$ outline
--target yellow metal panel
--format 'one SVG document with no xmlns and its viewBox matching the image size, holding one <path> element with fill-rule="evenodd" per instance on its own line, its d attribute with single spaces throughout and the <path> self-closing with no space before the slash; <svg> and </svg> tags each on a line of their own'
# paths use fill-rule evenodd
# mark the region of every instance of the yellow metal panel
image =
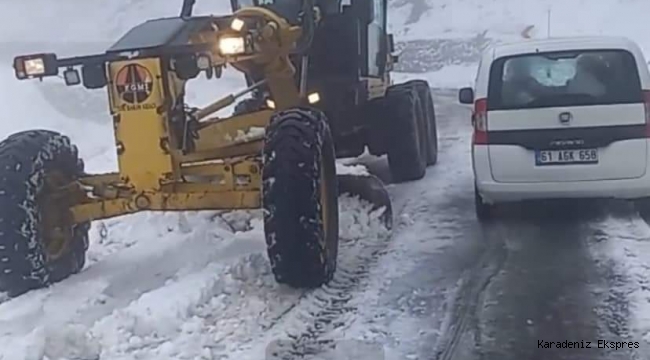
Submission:
<svg viewBox="0 0 650 360">
<path fill-rule="evenodd" d="M 261 162 L 249 159 L 233 164 L 233 171 L 235 179 L 235 183 L 237 190 L 259 190 L 262 184 L 261 171 Z"/>
<path fill-rule="evenodd" d="M 109 72 L 110 78 L 110 90 L 114 101 L 112 110 L 116 113 L 115 120 L 115 131 L 118 153 L 118 161 L 122 180 L 129 183 L 139 190 L 156 189 L 160 187 L 160 180 L 172 173 L 174 168 L 171 155 L 164 148 L 164 144 L 170 140 L 166 128 L 166 119 L 163 110 L 163 81 L 159 59 L 139 59 L 138 60 L 117 62 L 110 64 Z"/>
<path fill-rule="evenodd" d="M 188 193 L 181 192 L 175 193 L 144 193 L 129 199 L 117 199 L 101 201 L 87 204 L 77 205 L 71 208 L 74 223 L 79 223 L 84 221 L 105 219 L 141 211 L 185 211 L 208 210 L 251 209 L 258 209 L 261 205 L 261 196 L 259 191 L 236 191 L 214 192 L 204 191 L 206 192 Z"/>
<path fill-rule="evenodd" d="M 193 153 L 181 156 L 179 156 L 179 161 L 184 162 L 193 162 L 217 159 L 222 159 L 232 157 L 251 155 L 261 155 L 264 144 L 263 140 L 258 140 L 256 141 L 250 142 L 212 149 L 212 150 Z"/>
<path fill-rule="evenodd" d="M 196 152 L 210 151 L 219 147 L 223 147 L 233 145 L 240 131 L 246 133 L 252 128 L 266 128 L 273 112 L 269 109 L 232 117 L 228 118 L 214 120 L 212 124 L 206 126 L 199 130 L 199 138 L 196 142 Z"/>
</svg>

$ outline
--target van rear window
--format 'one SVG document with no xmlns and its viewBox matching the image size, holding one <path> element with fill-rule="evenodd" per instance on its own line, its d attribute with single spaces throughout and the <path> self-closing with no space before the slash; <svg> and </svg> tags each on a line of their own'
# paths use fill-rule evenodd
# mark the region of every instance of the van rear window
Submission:
<svg viewBox="0 0 650 360">
<path fill-rule="evenodd" d="M 630 52 L 623 50 L 582 50 L 578 51 L 544 52 L 500 58 L 493 62 L 490 72 L 490 82 L 488 92 L 488 110 L 525 109 L 564 106 L 574 106 L 620 104 L 643 102 L 643 95 L 635 58 Z"/>
</svg>

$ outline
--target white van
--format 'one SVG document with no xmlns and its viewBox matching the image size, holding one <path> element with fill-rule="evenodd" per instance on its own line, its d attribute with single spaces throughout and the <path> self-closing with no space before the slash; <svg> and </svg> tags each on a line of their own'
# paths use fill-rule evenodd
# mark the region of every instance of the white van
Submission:
<svg viewBox="0 0 650 360">
<path fill-rule="evenodd" d="M 536 199 L 579 198 L 607 198 L 636 199 L 650 197 L 649 147 L 650 129 L 650 74 L 640 48 L 629 39 L 618 37 L 572 37 L 528 41 L 494 46 L 483 53 L 474 88 L 462 88 L 459 93 L 459 102 L 473 105 L 472 161 L 475 180 L 476 211 L 479 219 L 489 218 L 496 203 Z"/>
</svg>

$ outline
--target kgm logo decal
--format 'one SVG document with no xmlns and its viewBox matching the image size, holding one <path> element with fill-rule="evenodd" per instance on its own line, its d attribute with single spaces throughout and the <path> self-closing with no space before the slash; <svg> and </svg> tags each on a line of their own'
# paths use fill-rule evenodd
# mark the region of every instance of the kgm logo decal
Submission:
<svg viewBox="0 0 650 360">
<path fill-rule="evenodd" d="M 151 109 L 155 108 L 155 104 L 146 104 L 152 93 L 154 79 L 149 70 L 144 66 L 137 64 L 129 64 L 120 69 L 117 73 L 115 79 L 115 83 L 117 94 L 124 103 L 123 110 L 129 110 L 129 111 L 145 109 Z"/>
</svg>

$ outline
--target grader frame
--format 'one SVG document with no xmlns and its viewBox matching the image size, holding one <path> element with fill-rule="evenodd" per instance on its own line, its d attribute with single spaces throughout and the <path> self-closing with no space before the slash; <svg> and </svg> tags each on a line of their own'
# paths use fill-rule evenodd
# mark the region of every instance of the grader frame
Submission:
<svg viewBox="0 0 650 360">
<path fill-rule="evenodd" d="M 182 97 L 186 80 L 178 77 L 177 73 L 163 66 L 165 57 L 200 50 L 202 56 L 211 60 L 210 68 L 220 68 L 229 64 L 244 72 L 251 66 L 262 67 L 277 111 L 308 104 L 308 96 L 297 87 L 294 80 L 295 71 L 288 57 L 301 34 L 301 27 L 291 25 L 270 10 L 255 7 L 242 9 L 229 16 L 196 19 L 195 27 L 201 28 L 188 36 L 189 45 L 165 46 L 165 54 L 159 49 L 135 49 L 134 53 L 114 52 L 95 56 L 53 60 L 57 63 L 44 64 L 44 68 L 64 67 L 69 70 L 75 66 L 107 63 L 107 83 L 109 87 L 109 103 L 114 126 L 119 169 L 117 173 L 84 176 L 56 193 L 56 207 L 69 207 L 73 224 L 103 219 L 146 210 L 185 210 L 258 209 L 261 205 L 261 152 L 263 145 L 263 134 L 238 140 L 238 131 L 266 127 L 274 110 L 264 110 L 225 118 L 209 117 L 214 113 L 234 103 L 238 98 L 253 90 L 255 85 L 238 94 L 225 97 L 205 107 L 192 112 L 192 119 L 184 121 L 184 131 L 176 132 L 167 126 L 171 121 L 171 110 L 180 104 L 173 103 Z M 219 41 L 224 38 L 242 36 L 240 32 L 232 29 L 232 21 L 260 22 L 266 23 L 256 34 L 255 43 L 261 50 L 249 54 L 230 56 L 219 52 Z M 18 57 L 15 62 L 18 75 L 25 70 L 25 61 L 46 58 L 48 54 Z M 187 148 L 188 136 L 193 136 L 190 152 Z M 191 181 L 188 178 L 207 178 L 211 181 Z"/>
</svg>

